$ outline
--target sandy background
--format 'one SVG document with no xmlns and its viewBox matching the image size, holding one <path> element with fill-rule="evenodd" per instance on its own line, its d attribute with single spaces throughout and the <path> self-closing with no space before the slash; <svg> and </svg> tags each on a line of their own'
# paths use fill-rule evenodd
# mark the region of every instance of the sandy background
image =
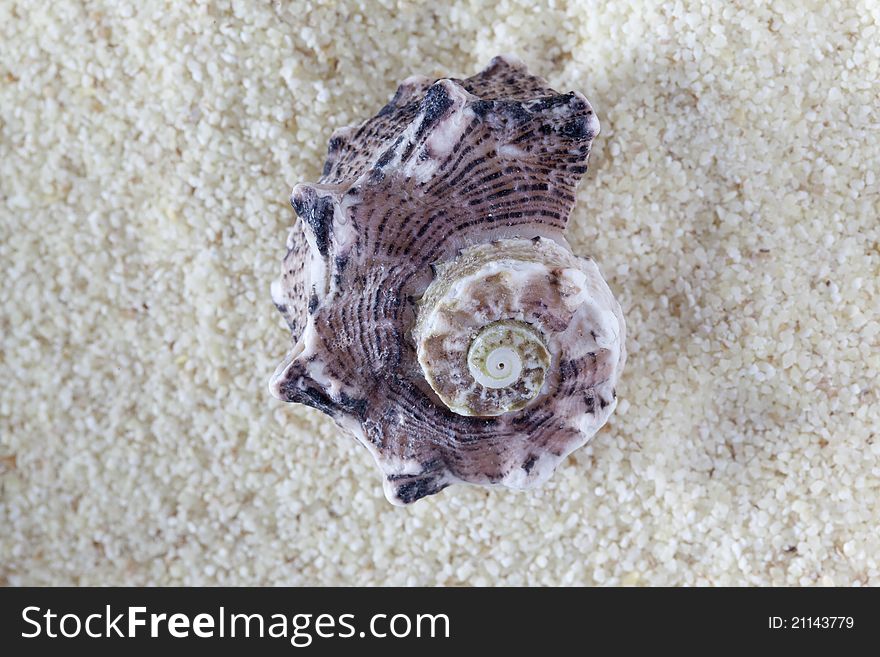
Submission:
<svg viewBox="0 0 880 657">
<path fill-rule="evenodd" d="M 880 188 L 880 7 L 877 2 L 553 2 L 506 2 L 403 3 L 163 2 L 3 2 L 0 6 L 0 379 L 0 580 L 9 584 L 880 584 Z M 388 505 L 369 455 L 315 411 L 279 403 L 267 395 L 266 382 L 290 339 L 268 296 L 294 216 L 286 201 L 293 183 L 317 179 L 330 131 L 376 112 L 409 74 L 470 76 L 501 51 L 516 53 L 560 90 L 579 89 L 590 99 L 603 125 L 569 230 L 577 250 L 595 257 L 624 308 L 630 336 L 619 410 L 590 445 L 571 456 L 543 490 L 526 493 L 456 486 L 406 509 Z"/>
</svg>

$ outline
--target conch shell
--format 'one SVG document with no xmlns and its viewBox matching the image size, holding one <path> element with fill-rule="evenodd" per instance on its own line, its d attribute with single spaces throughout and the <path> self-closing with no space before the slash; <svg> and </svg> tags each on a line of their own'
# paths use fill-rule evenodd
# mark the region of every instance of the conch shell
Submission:
<svg viewBox="0 0 880 657">
<path fill-rule="evenodd" d="M 330 139 L 327 159 L 318 184 L 297 184 L 290 199 L 299 219 L 289 233 L 281 277 L 272 284 L 272 297 L 292 331 L 293 347 L 270 380 L 270 391 L 281 400 L 306 404 L 326 413 L 370 451 L 383 473 L 385 494 L 393 504 L 407 504 L 458 482 L 526 488 L 547 480 L 564 457 L 587 442 L 605 423 L 616 405 L 616 385 L 625 361 L 625 327 L 620 308 L 592 259 L 573 255 L 563 233 L 600 123 L 581 93 L 558 94 L 514 57 L 495 57 L 486 69 L 467 80 L 410 77 L 377 115 L 358 126 L 337 130 Z"/>
</svg>

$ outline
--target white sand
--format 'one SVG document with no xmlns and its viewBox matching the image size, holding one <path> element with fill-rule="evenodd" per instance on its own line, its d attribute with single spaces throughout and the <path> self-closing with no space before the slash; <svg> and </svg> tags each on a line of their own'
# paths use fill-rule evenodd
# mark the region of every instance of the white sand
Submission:
<svg viewBox="0 0 880 657">
<path fill-rule="evenodd" d="M 13 584 L 377 584 L 880 584 L 880 171 L 880 5 L 876 2 L 773 2 L 771 8 L 741 9 L 726 1 L 605 3 L 457 2 L 443 16 L 438 3 L 407 6 L 371 2 L 368 9 L 241 1 L 205 5 L 139 2 L 0 2 L 0 325 L 0 491 L 0 580 Z M 264 385 L 290 339 L 268 297 L 293 215 L 286 198 L 294 182 L 317 179 L 330 131 L 378 111 L 405 76 L 472 75 L 499 52 L 515 52 L 560 90 L 578 89 L 591 100 L 603 124 L 570 228 L 576 248 L 597 258 L 628 318 L 630 358 L 619 391 L 621 407 L 591 445 L 573 454 L 542 491 L 522 493 L 457 486 L 406 509 L 388 505 L 370 456 L 317 412 L 273 401 Z"/>
</svg>

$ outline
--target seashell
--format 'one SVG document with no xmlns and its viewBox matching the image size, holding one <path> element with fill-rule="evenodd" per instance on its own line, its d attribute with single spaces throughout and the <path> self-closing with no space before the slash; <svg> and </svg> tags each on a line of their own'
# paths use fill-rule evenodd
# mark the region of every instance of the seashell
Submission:
<svg viewBox="0 0 880 657">
<path fill-rule="evenodd" d="M 625 327 L 620 308 L 592 259 L 574 255 L 563 235 L 599 124 L 589 102 L 579 93 L 558 94 L 514 57 L 495 57 L 485 70 L 465 80 L 410 77 L 377 115 L 358 126 L 335 131 L 319 183 L 296 185 L 290 200 L 299 218 L 289 233 L 281 277 L 272 284 L 272 298 L 292 331 L 293 347 L 270 380 L 270 391 L 281 400 L 306 404 L 324 412 L 369 450 L 383 473 L 385 494 L 393 504 L 407 504 L 458 482 L 525 488 L 544 482 L 569 453 L 586 443 L 606 422 L 616 405 L 615 387 L 625 362 Z"/>
</svg>

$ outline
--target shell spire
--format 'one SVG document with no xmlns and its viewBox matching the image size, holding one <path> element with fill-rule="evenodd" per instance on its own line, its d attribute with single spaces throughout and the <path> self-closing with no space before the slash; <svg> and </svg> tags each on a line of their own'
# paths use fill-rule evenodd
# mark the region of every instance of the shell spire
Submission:
<svg viewBox="0 0 880 657">
<path fill-rule="evenodd" d="M 333 133 L 319 183 L 296 185 L 290 199 L 299 219 L 289 233 L 281 277 L 272 286 L 272 298 L 292 331 L 293 347 L 270 381 L 270 391 L 281 400 L 306 404 L 325 412 L 369 450 L 383 472 L 386 497 L 395 504 L 407 504 L 459 481 L 524 488 L 546 481 L 564 457 L 590 439 L 607 420 L 616 404 L 615 386 L 625 361 L 625 326 L 620 309 L 593 260 L 572 255 L 564 232 L 599 124 L 589 103 L 579 92 L 557 93 L 514 57 L 495 57 L 486 69 L 467 80 L 409 77 L 375 118 Z"/>
</svg>

